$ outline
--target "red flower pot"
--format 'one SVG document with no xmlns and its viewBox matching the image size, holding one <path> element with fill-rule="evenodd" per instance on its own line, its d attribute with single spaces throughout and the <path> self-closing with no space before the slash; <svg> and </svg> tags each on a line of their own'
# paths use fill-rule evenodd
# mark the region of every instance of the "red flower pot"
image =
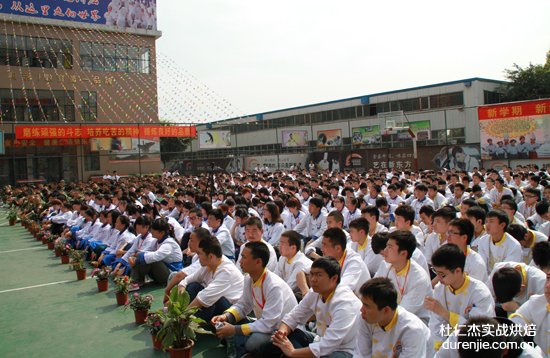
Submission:
<svg viewBox="0 0 550 358">
<path fill-rule="evenodd" d="M 42 244 L 47 244 L 48 242 L 46 238 L 47 237 L 43 237 L 42 239 L 41 237 Z"/>
<path fill-rule="evenodd" d="M 61 251 L 57 249 L 55 249 L 54 252 L 56 257 L 60 257 L 61 255 Z"/>
<path fill-rule="evenodd" d="M 155 336 L 157 335 L 152 335 L 153 346 L 154 350 L 162 350 L 162 341 Z"/>
<path fill-rule="evenodd" d="M 80 270 L 76 270 L 77 280 L 85 280 L 86 278 L 86 269 L 82 269 Z"/>
<path fill-rule="evenodd" d="M 42 241 L 42 238 L 39 236 L 35 234 L 34 234 L 37 241 Z"/>
<path fill-rule="evenodd" d="M 148 313 L 148 310 L 134 310 L 135 322 L 136 324 L 141 325 L 139 324 L 144 324 Z"/>
<path fill-rule="evenodd" d="M 54 248 L 54 242 L 48 242 L 47 244 L 47 248 L 51 250 L 55 249 Z"/>
<path fill-rule="evenodd" d="M 70 260 L 68 255 L 61 255 L 61 263 L 64 264 L 69 264 L 69 262 Z"/>
<path fill-rule="evenodd" d="M 125 305 L 128 300 L 128 295 L 127 293 L 123 293 L 117 292 L 116 295 L 117 304 L 120 306 L 121 305 Z"/>
<path fill-rule="evenodd" d="M 97 282 L 98 292 L 102 292 L 107 291 L 108 287 L 108 279 L 104 279 L 106 280 L 97 280 Z"/>
<path fill-rule="evenodd" d="M 194 341 L 190 341 L 190 343 L 187 347 L 181 348 L 174 348 L 170 347 L 168 350 L 171 358 L 191 358 L 192 356 L 192 348 L 194 345 Z"/>
</svg>

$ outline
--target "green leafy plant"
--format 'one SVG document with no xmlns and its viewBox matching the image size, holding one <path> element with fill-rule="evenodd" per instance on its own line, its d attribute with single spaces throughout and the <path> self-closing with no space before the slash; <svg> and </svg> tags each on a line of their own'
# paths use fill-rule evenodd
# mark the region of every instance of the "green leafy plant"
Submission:
<svg viewBox="0 0 550 358">
<path fill-rule="evenodd" d="M 110 272 L 106 266 L 102 267 L 104 268 L 96 268 L 92 271 L 91 276 L 92 277 L 96 277 L 96 280 L 99 281 L 107 280 L 109 276 Z"/>
<path fill-rule="evenodd" d="M 199 307 L 189 307 L 190 299 L 189 294 L 185 291 L 178 293 L 178 287 L 174 287 L 171 292 L 167 307 L 165 309 L 165 319 L 163 324 L 157 335 L 162 342 L 163 348 L 184 348 L 189 346 L 191 342 L 196 340 L 196 333 L 207 334 L 212 334 L 199 326 L 206 322 L 194 315 L 199 309 Z"/>
<path fill-rule="evenodd" d="M 59 250 L 60 251 L 62 256 L 68 255 L 71 249 L 70 245 L 67 244 L 65 239 L 64 239 L 57 241 L 54 247 L 55 250 Z"/>
<path fill-rule="evenodd" d="M 153 298 L 153 296 L 149 294 L 143 295 L 138 294 L 140 293 L 134 292 L 130 297 L 129 302 L 124 306 L 126 310 L 129 306 L 133 311 L 141 310 L 145 311 L 150 309 L 152 304 Z"/>
<path fill-rule="evenodd" d="M 142 326 L 147 328 L 149 331 L 151 335 L 156 336 L 161 329 L 164 323 L 165 319 L 165 317 L 164 310 L 160 309 L 156 311 L 148 314 L 145 320 L 145 322 Z"/>
<path fill-rule="evenodd" d="M 8 211 L 7 216 L 8 221 L 16 221 L 17 219 L 17 211 L 14 209 L 12 209 Z"/>
<path fill-rule="evenodd" d="M 70 249 L 69 247 L 69 255 L 71 258 L 71 268 L 76 271 L 76 270 L 80 270 L 85 269 L 85 258 L 86 252 L 83 250 L 78 250 Z"/>
<path fill-rule="evenodd" d="M 46 236 L 46 241 L 49 242 L 54 242 L 57 238 L 57 236 L 53 234 L 52 235 L 51 233 Z"/>
<path fill-rule="evenodd" d="M 127 276 L 118 276 L 120 277 L 115 277 L 113 280 L 115 284 L 115 292 L 125 294 L 129 293 L 128 292 L 129 287 L 132 282 L 132 280 Z"/>
</svg>

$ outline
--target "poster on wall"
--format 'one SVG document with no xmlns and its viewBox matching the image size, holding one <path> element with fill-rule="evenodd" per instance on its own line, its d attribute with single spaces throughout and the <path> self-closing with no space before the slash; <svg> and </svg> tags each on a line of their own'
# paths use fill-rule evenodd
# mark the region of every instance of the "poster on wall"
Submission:
<svg viewBox="0 0 550 358">
<path fill-rule="evenodd" d="M 308 136 L 308 131 L 304 130 L 282 130 L 282 147 L 294 147 L 307 146 L 309 141 Z"/>
<path fill-rule="evenodd" d="M 431 139 L 430 120 L 426 120 L 424 121 L 419 121 L 409 122 L 408 125 L 413 132 L 416 136 L 418 141 L 429 140 Z M 398 133 L 398 139 L 404 140 L 411 139 L 410 135 L 408 131 L 403 131 Z"/>
<path fill-rule="evenodd" d="M 550 158 L 550 99 L 508 103 L 478 107 L 478 114 L 480 129 L 480 141 L 482 160 L 524 159 L 539 159 Z"/>
<path fill-rule="evenodd" d="M 381 134 L 379 125 L 372 125 L 374 126 L 356 127 L 352 128 L 352 145 L 366 145 L 380 143 L 381 141 Z"/>
<path fill-rule="evenodd" d="M 461 171 L 465 171 L 472 172 L 476 168 L 481 168 L 481 154 L 478 146 L 474 145 L 455 145 L 453 146 L 443 146 L 436 155 L 431 156 L 433 162 L 438 169 L 455 169 Z"/>
<path fill-rule="evenodd" d="M 321 130 L 317 131 L 317 147 L 334 147 L 342 145 L 342 133 L 341 129 L 335 129 L 331 130 Z"/>
<path fill-rule="evenodd" d="M 22 0 L 20 1 L 7 1 L 0 5 L 0 13 L 26 16 L 57 20 L 111 26 L 122 28 L 126 28 L 156 30 L 157 26 L 157 19 L 156 0 L 142 0 L 138 1 L 130 0 L 56 0 L 41 1 L 35 0 Z"/>
<path fill-rule="evenodd" d="M 90 138 L 90 151 L 107 151 L 109 154 L 109 162 L 131 162 L 140 160 L 141 161 L 156 161 L 160 160 L 160 142 L 159 138 L 150 138 L 146 139 L 132 138 L 123 138 L 115 137 L 111 138 Z"/>
<path fill-rule="evenodd" d="M 231 132 L 224 130 L 212 130 L 208 131 L 200 131 L 198 136 L 199 138 L 199 149 L 212 149 L 227 148 L 231 147 Z"/>
</svg>

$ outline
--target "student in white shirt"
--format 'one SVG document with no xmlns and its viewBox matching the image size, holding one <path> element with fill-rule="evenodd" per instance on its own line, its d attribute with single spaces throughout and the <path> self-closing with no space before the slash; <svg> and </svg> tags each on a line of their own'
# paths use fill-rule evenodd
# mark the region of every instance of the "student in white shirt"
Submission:
<svg viewBox="0 0 550 358">
<path fill-rule="evenodd" d="M 416 240 L 411 232 L 402 230 L 398 230 L 390 233 L 383 254 L 385 262 L 383 262 L 374 277 L 385 277 L 391 279 L 398 292 L 398 303 L 408 311 L 416 315 L 425 322 L 428 322 L 429 314 L 423 305 L 424 297 L 432 295 L 432 290 L 430 278 L 428 274 L 416 261 L 411 259 L 414 251 L 416 250 Z"/>
<path fill-rule="evenodd" d="M 344 229 L 347 230 L 351 221 L 357 218 L 361 217 L 361 210 L 358 209 L 358 201 L 355 197 L 351 197 L 346 199 L 346 205 L 347 213 L 344 214 Z"/>
<path fill-rule="evenodd" d="M 309 214 L 295 226 L 294 230 L 306 238 L 304 239 L 306 244 L 311 240 L 315 240 L 322 236 L 323 233 L 326 229 L 326 218 L 327 214 L 322 210 L 324 205 L 322 199 L 317 197 L 312 197 L 310 201 L 308 208 Z"/>
<path fill-rule="evenodd" d="M 272 272 L 276 271 L 277 261 L 277 256 L 273 246 L 263 240 L 263 225 L 261 219 L 252 215 L 245 223 L 245 234 L 246 242 L 262 242 L 266 244 L 270 252 L 269 260 L 267 266 L 268 269 Z M 239 269 L 241 267 L 240 263 L 242 256 L 242 249 L 239 253 L 236 264 Z"/>
<path fill-rule="evenodd" d="M 370 280 L 361 287 L 360 291 L 362 304 L 361 313 L 361 318 L 357 335 L 354 356 L 359 357 L 399 356 L 401 358 L 408 358 L 425 357 L 428 338 L 430 334 L 428 327 L 415 315 L 397 304 L 397 292 L 391 280 L 382 277 L 378 277 Z"/>
<path fill-rule="evenodd" d="M 232 237 L 228 229 L 223 224 L 224 215 L 220 209 L 214 209 L 208 213 L 207 222 L 212 234 L 220 241 L 224 255 L 231 260 L 235 260 L 235 249 Z"/>
<path fill-rule="evenodd" d="M 488 235 L 485 229 L 486 211 L 482 208 L 478 206 L 470 207 L 466 212 L 466 217 L 474 226 L 474 235 L 472 240 L 470 244 L 471 249 L 479 253 L 478 247 L 481 237 Z"/>
<path fill-rule="evenodd" d="M 130 271 L 129 258 L 137 256 L 139 253 L 153 250 L 156 245 L 156 241 L 150 232 L 151 220 L 148 216 L 141 216 L 136 219 L 135 225 L 134 223 L 135 230 L 138 235 L 135 239 L 130 249 L 120 258 L 113 263 L 114 268 L 112 272 L 116 276 L 128 275 Z"/>
<path fill-rule="evenodd" d="M 447 337 L 443 336 L 441 327 L 449 325 L 451 331 L 459 324 L 464 324 L 467 319 L 476 316 L 494 316 L 494 302 L 490 292 L 485 283 L 470 277 L 464 271 L 466 258 L 463 252 L 454 244 L 446 244 L 439 248 L 432 257 L 433 270 L 439 277 L 440 281 L 435 287 L 433 297 L 425 297 L 424 305 L 431 313 L 429 324 L 431 335 L 430 341 L 434 351 L 438 350 Z"/>
<path fill-rule="evenodd" d="M 470 276 L 479 280 L 482 282 L 487 282 L 487 271 L 484 260 L 478 253 L 471 249 L 469 245 L 474 235 L 474 225 L 467 219 L 460 218 L 462 219 L 455 219 L 450 222 L 448 226 L 448 230 L 446 234 L 447 242 L 453 244 L 457 245 L 466 257 L 464 272 Z"/>
<path fill-rule="evenodd" d="M 185 277 L 178 285 L 180 291 L 186 290 L 189 294 L 191 302 L 189 307 L 198 307 L 201 309 L 194 315 L 208 322 L 214 316 L 222 314 L 230 307 L 238 301 L 242 295 L 244 278 L 233 262 L 223 255 L 220 243 L 214 236 L 211 235 L 199 241 L 197 253 L 198 259 L 201 266 L 197 271 Z"/>
<path fill-rule="evenodd" d="M 383 260 L 383 257 L 374 253 L 372 249 L 372 238 L 368 235 L 369 229 L 369 222 L 363 217 L 354 220 L 350 223 L 350 227 L 351 249 L 359 254 L 367 266 L 367 267 L 372 278 Z"/>
<path fill-rule="evenodd" d="M 314 260 L 322 256 L 322 236 L 316 240 L 310 241 L 304 249 L 305 255 L 311 259 Z M 327 215 L 326 220 L 326 229 L 335 228 L 343 229 L 344 222 L 344 218 L 341 212 L 334 210 Z M 349 243 L 349 235 L 347 231 L 344 232 Z"/>
<path fill-rule="evenodd" d="M 388 228 L 379 222 L 379 218 L 380 212 L 378 208 L 374 206 L 368 206 L 361 210 L 362 216 L 368 221 L 369 225 L 369 231 L 368 233 L 370 237 L 374 236 L 377 233 L 383 232 L 387 232 Z"/>
<path fill-rule="evenodd" d="M 509 223 L 509 219 L 506 213 L 500 210 L 493 210 L 488 213 L 486 217 L 486 222 L 485 226 L 488 234 L 479 240 L 478 248 L 478 252 L 484 260 L 489 274 L 497 262 L 509 261 L 520 262 L 522 259 L 522 253 L 521 246 L 517 240 L 507 233 L 505 231 Z"/>
<path fill-rule="evenodd" d="M 414 194 L 415 198 L 410 205 L 414 209 L 415 213 L 415 221 L 418 222 L 420 221 L 419 211 L 421 207 L 426 205 L 434 207 L 434 203 L 427 195 L 428 190 L 426 185 L 422 184 L 418 184 L 414 190 Z"/>
<path fill-rule="evenodd" d="M 409 231 L 414 235 L 417 243 L 418 248 L 422 251 L 424 246 L 425 239 L 422 230 L 418 226 L 414 225 L 415 215 L 415 210 L 409 205 L 401 205 L 396 209 L 394 213 L 395 219 L 395 227 L 390 228 L 390 231 L 398 230 L 402 230 Z"/>
<path fill-rule="evenodd" d="M 263 240 L 269 243 L 274 247 L 279 247 L 279 240 L 281 235 L 285 229 L 280 214 L 278 206 L 273 202 L 269 202 L 265 204 L 263 213 L 264 215 L 264 225 Z"/>
<path fill-rule="evenodd" d="M 302 299 L 302 294 L 297 284 L 297 277 L 298 273 L 310 274 L 309 273 L 312 261 L 308 258 L 300 251 L 301 241 L 300 235 L 296 232 L 291 230 L 287 230 L 281 235 L 279 248 L 281 256 L 279 259 L 275 273 L 283 279 L 290 287 L 293 291 L 298 301 Z"/>
<path fill-rule="evenodd" d="M 444 207 L 434 212 L 432 216 L 433 224 L 433 232 L 427 236 L 424 244 L 424 248 L 423 252 L 425 257 L 429 264 L 431 264 L 431 257 L 436 250 L 442 245 L 445 244 L 447 239 L 446 234 L 448 230 L 449 222 L 456 218 L 456 210 L 451 207 Z"/>
<path fill-rule="evenodd" d="M 530 264 L 532 260 L 532 249 L 536 243 L 541 242 L 548 242 L 548 237 L 542 233 L 537 231 L 530 230 L 523 225 L 515 224 L 510 224 L 507 229 L 507 233 L 511 235 L 520 243 L 522 250 L 522 261 L 526 264 Z"/>
<path fill-rule="evenodd" d="M 223 314 L 213 317 L 211 324 L 222 323 L 222 327 L 216 330 L 217 337 L 223 338 L 235 336 L 235 341 L 238 358 L 247 353 L 259 354 L 261 345 L 269 342 L 272 333 L 277 327 L 285 315 L 289 313 L 298 304 L 290 287 L 278 276 L 266 268 L 270 254 L 266 244 L 262 242 L 247 242 L 242 251 L 242 258 L 240 264 L 243 272 L 249 275 L 244 278 L 244 289 L 242 297 Z M 253 312 L 257 319 L 250 323 L 245 317 Z"/>
<path fill-rule="evenodd" d="M 550 241 L 540 242 L 534 245 L 532 252 L 533 259 L 530 265 L 538 268 L 546 273 L 550 273 Z"/>
<path fill-rule="evenodd" d="M 288 214 L 287 219 L 284 224 L 286 230 L 295 230 L 295 227 L 305 218 L 307 214 L 303 211 L 302 212 L 302 207 L 300 202 L 296 197 L 292 197 L 287 200 L 286 205 L 289 211 L 289 216 Z"/>
<path fill-rule="evenodd" d="M 281 353 L 287 357 L 351 357 L 354 350 L 359 318 L 358 313 L 361 307 L 361 302 L 353 292 L 347 286 L 338 284 L 340 277 L 340 264 L 334 258 L 322 257 L 312 263 L 310 274 L 312 290 L 304 298 L 291 312 L 285 315 L 278 329 L 272 337 L 272 342 L 262 346 L 262 357 L 280 357 Z M 316 335 L 304 330 L 300 326 L 306 324 L 313 315 L 315 315 L 317 326 Z"/>
</svg>

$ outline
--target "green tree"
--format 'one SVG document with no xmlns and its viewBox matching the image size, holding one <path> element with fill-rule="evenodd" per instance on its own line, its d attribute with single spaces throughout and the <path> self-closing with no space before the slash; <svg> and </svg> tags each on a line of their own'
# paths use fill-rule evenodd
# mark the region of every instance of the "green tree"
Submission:
<svg viewBox="0 0 550 358">
<path fill-rule="evenodd" d="M 185 158 L 185 151 L 191 144 L 191 138 L 169 137 L 161 137 L 160 140 L 161 160 L 165 168 L 171 160 L 172 161 Z"/>
<path fill-rule="evenodd" d="M 502 86 L 501 90 L 503 94 L 502 98 L 503 102 L 538 99 L 545 98 L 550 98 L 550 51 L 548 51 L 546 55 L 546 63 L 543 65 L 540 64 L 536 65 L 531 64 L 527 67 L 523 68 L 516 64 L 514 64 L 512 69 L 506 69 L 505 72 L 509 83 Z"/>
</svg>

